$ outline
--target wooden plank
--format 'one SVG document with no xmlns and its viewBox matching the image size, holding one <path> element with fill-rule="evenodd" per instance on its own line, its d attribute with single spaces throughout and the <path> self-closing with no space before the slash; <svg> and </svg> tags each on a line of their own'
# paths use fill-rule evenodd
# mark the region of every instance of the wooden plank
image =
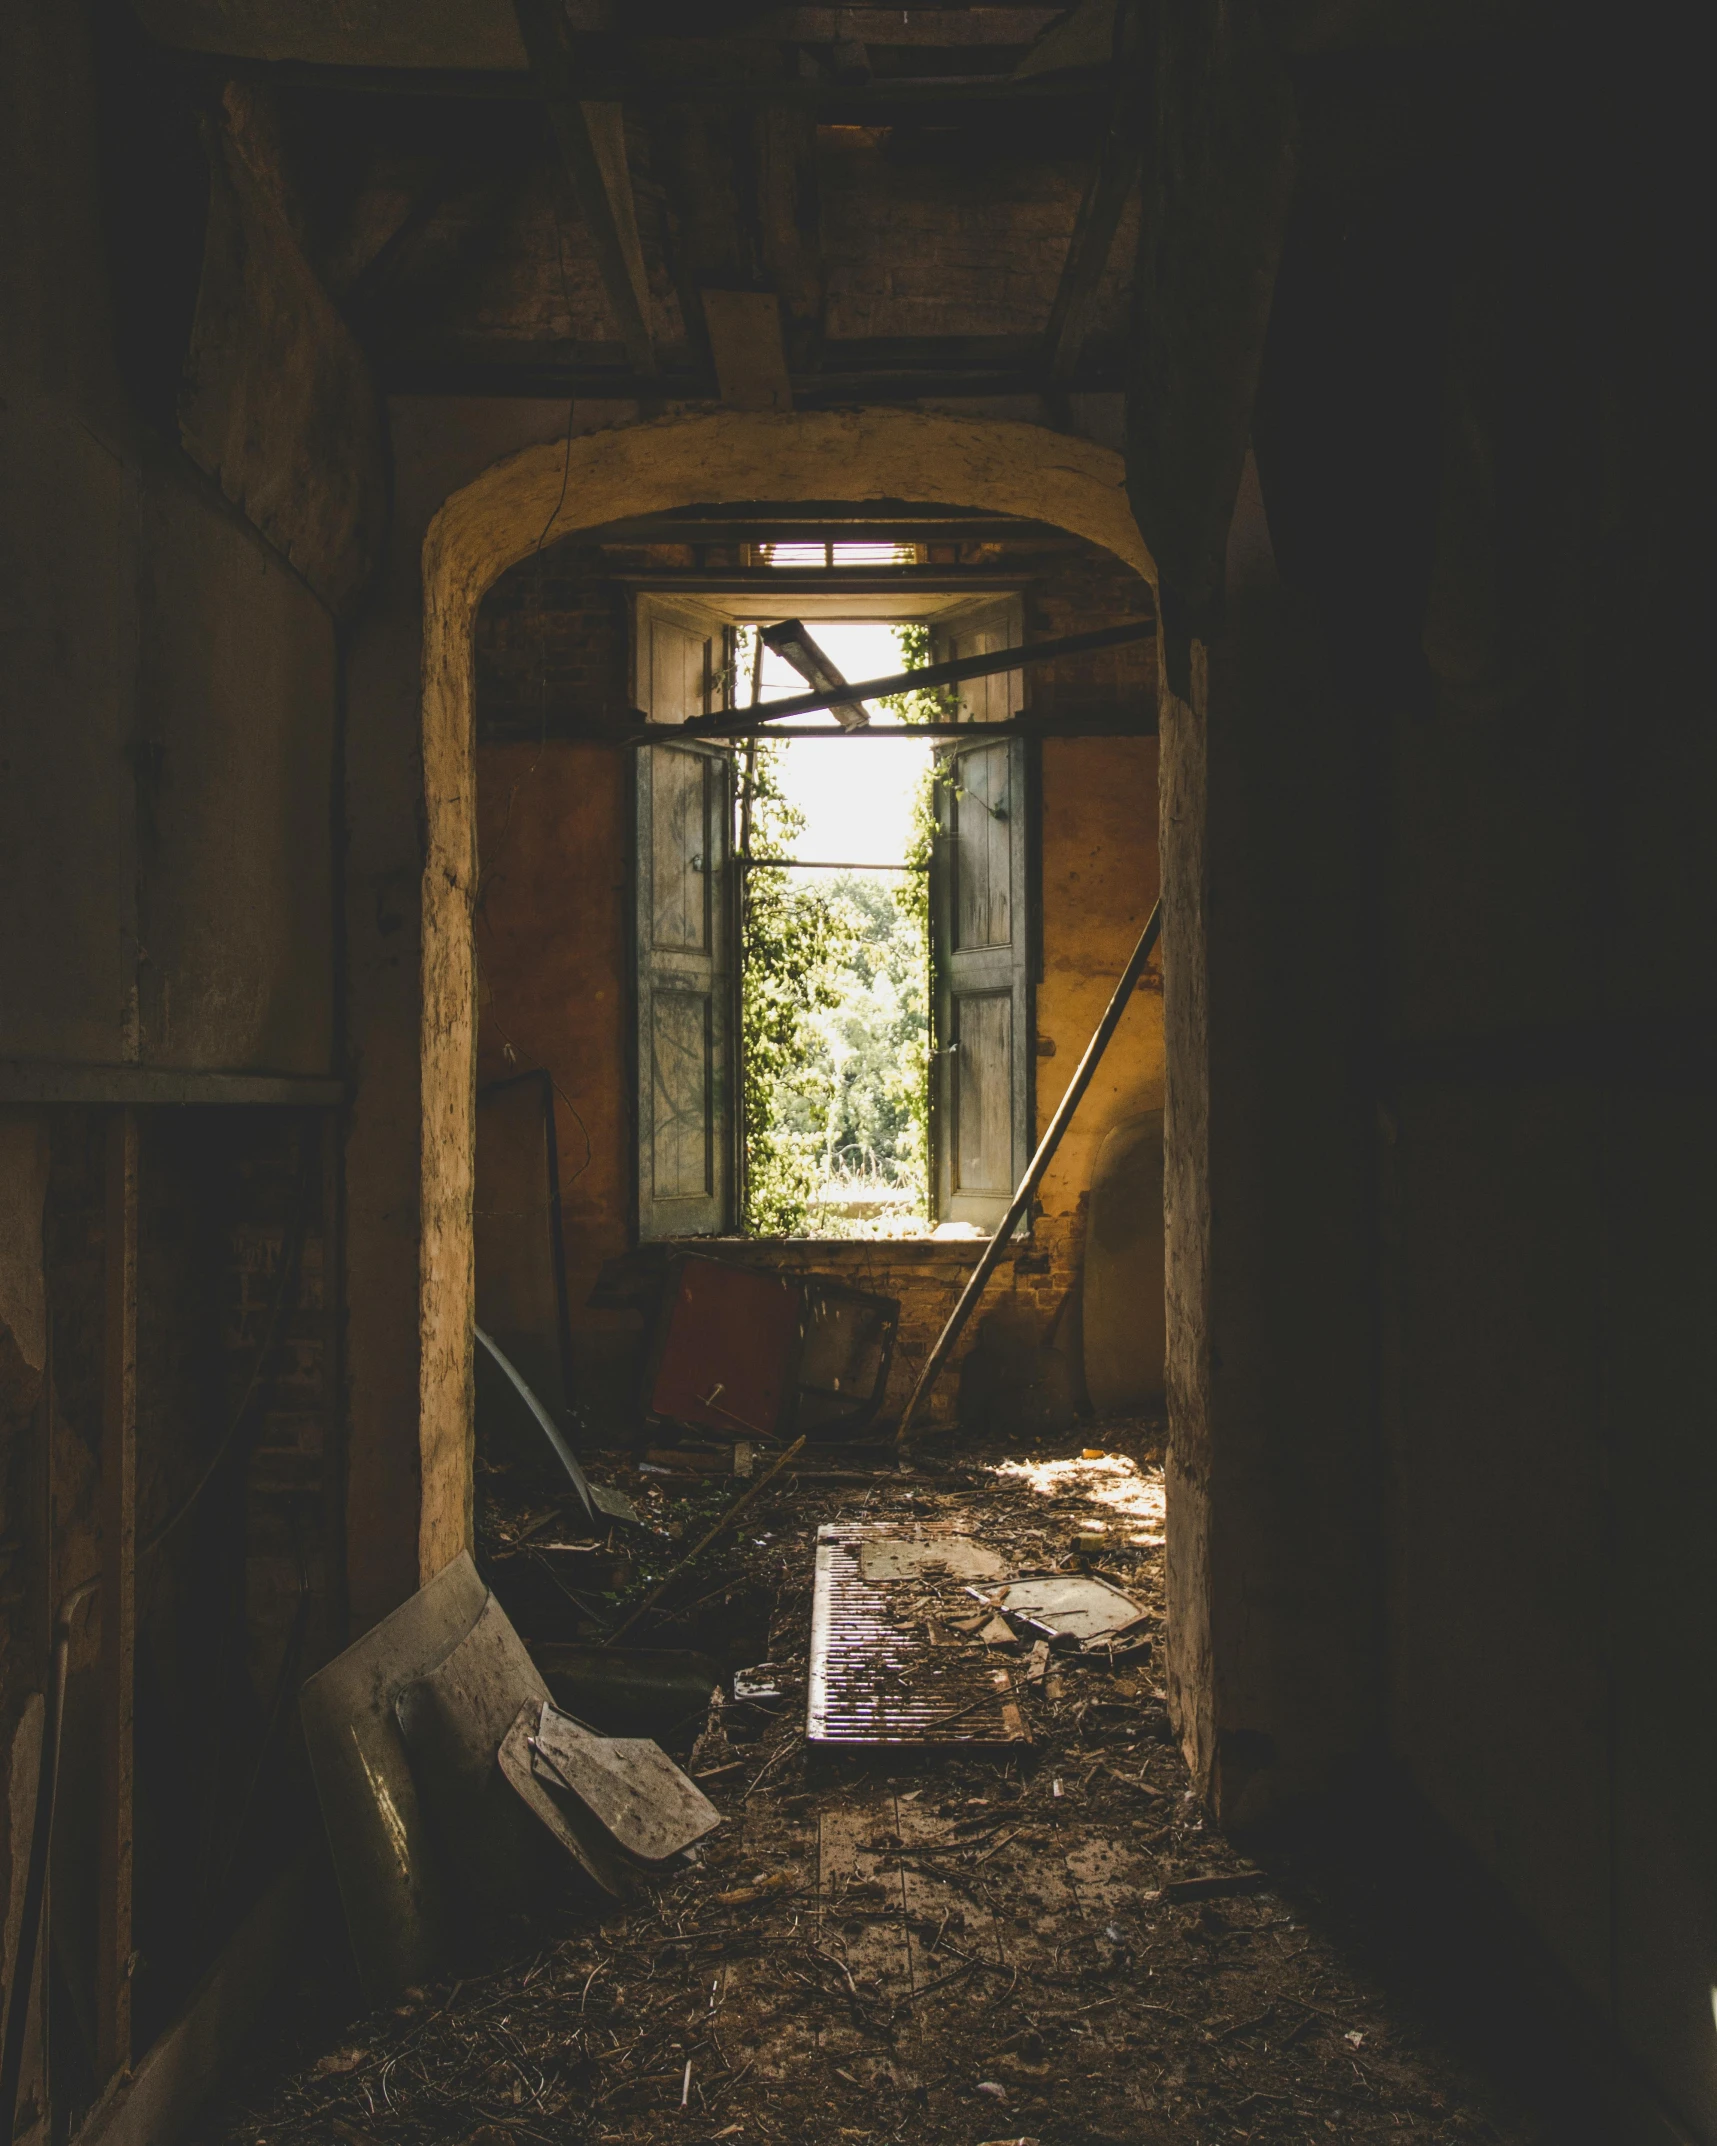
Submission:
<svg viewBox="0 0 1717 2146">
<path fill-rule="evenodd" d="M 687 513 L 669 512 L 614 521 L 582 532 L 581 543 L 610 544 L 678 542 L 729 545 L 744 541 L 763 543 L 834 540 L 874 543 L 1030 543 L 1035 550 L 1082 550 L 1081 540 L 1048 523 L 1004 515 L 939 518 L 935 511 L 901 508 L 887 514 L 866 514 L 847 505 L 823 515 L 799 507 L 715 506 Z"/>
<path fill-rule="evenodd" d="M 346 236 L 323 260 L 323 281 L 349 317 L 367 306 L 413 250 L 414 243 L 459 188 L 470 183 L 471 175 L 460 160 L 443 156 L 407 198 L 397 202 L 379 188 L 374 196 L 361 196 L 349 218 Z M 372 198 L 387 208 L 386 223 L 366 228 L 370 219 L 359 216 Z"/>
<path fill-rule="evenodd" d="M 335 1078 L 188 1070 L 130 1064 L 108 1065 L 29 1060 L 0 1060 L 0 1104 L 49 1103 L 92 1105 L 127 1104 L 337 1107 L 346 1099 L 345 1083 Z"/>
<path fill-rule="evenodd" d="M 1116 21 L 1115 82 L 1112 110 L 1096 167 L 1082 199 L 1044 339 L 1044 368 L 1055 389 L 1065 391 L 1076 376 L 1125 203 L 1138 178 L 1150 104 L 1140 62 L 1142 8 L 1127 4 Z"/>
<path fill-rule="evenodd" d="M 642 391 L 690 399 L 707 399 L 715 389 L 714 369 L 700 360 L 644 378 L 624 363 L 619 345 L 571 345 L 551 339 L 416 336 L 377 358 L 382 385 L 389 394 L 557 397 L 569 394 L 616 401 L 635 400 Z M 1041 338 L 842 339 L 825 342 L 820 370 L 792 369 L 791 382 L 796 407 L 970 396 L 1035 395 L 1046 388 Z M 1067 388 L 1084 393 L 1118 393 L 1123 378 L 1117 353 L 1087 347 Z M 698 319 L 698 286 L 682 280 L 682 304 Z"/>
<path fill-rule="evenodd" d="M 1137 178 L 1142 147 L 1141 98 L 1127 102 L 1106 135 L 1099 162 L 1083 198 L 1044 339 L 1045 370 L 1054 387 L 1065 390 L 1074 382 L 1126 200 Z"/>
<path fill-rule="evenodd" d="M 775 105 L 754 114 L 758 229 L 762 267 L 779 298 L 789 369 L 802 372 L 819 368 L 822 362 L 826 322 L 827 276 L 824 252 L 816 116 L 808 110 Z"/>
<path fill-rule="evenodd" d="M 818 1831 L 818 1938 L 820 1949 L 844 1965 L 861 2000 L 890 2008 L 911 1997 L 912 1954 L 905 1924 L 905 1897 L 898 1855 L 898 1809 L 893 1789 L 881 1788 L 820 1815 Z M 854 2053 L 865 2045 L 865 2036 L 855 2023 L 826 2028 L 826 2045 Z"/>
<path fill-rule="evenodd" d="M 301 0 L 138 0 L 137 11 L 153 36 L 170 45 L 238 57 L 336 65 L 509 72 L 520 67 L 522 54 L 504 0 L 390 0 L 384 5 L 306 7 Z M 992 5 L 967 8 L 837 7 L 788 5 L 744 26 L 747 39 L 826 45 L 844 37 L 882 46 L 939 48 L 1024 46 L 1031 43 L 1064 11 L 1057 7 Z M 576 28 L 607 33 L 611 26 L 607 8 L 582 7 L 567 11 Z"/>
<path fill-rule="evenodd" d="M 978 1889 L 972 1859 L 984 1853 L 988 1842 L 976 1842 L 967 1857 L 949 1856 L 956 1840 L 954 1820 L 938 1816 L 919 1799 L 907 1796 L 896 1804 L 903 1859 L 902 1876 L 911 1984 L 915 1995 L 929 1993 L 925 2001 L 936 2002 L 934 1988 L 949 1978 L 962 1994 L 972 1977 L 962 1971 L 972 1957 L 999 1965 L 1004 1957 L 1001 1937 L 989 1902 Z M 913 1849 L 936 1851 L 915 1860 Z"/>
<path fill-rule="evenodd" d="M 803 44 L 830 44 L 848 38 L 875 47 L 923 47 L 945 49 L 968 47 L 1017 47 L 1030 45 L 1066 11 L 1059 7 L 973 5 L 961 8 L 796 6 L 782 8 L 748 28 L 751 35 Z"/>
<path fill-rule="evenodd" d="M 105 1351 L 100 1485 L 102 1754 L 99 1815 L 98 1949 L 96 1965 L 97 2059 L 103 2081 L 129 2067 L 131 2055 L 135 1653 L 136 1645 L 136 1492 L 139 1127 L 135 1108 L 124 1104 L 114 1114 L 108 1129 L 105 1201 Z"/>
<path fill-rule="evenodd" d="M 760 222 L 752 207 L 757 198 L 761 130 L 755 115 L 687 106 L 657 111 L 653 116 L 655 163 L 672 201 L 672 266 L 691 348 L 707 355 L 722 399 L 734 407 L 759 409 L 791 407 L 779 312 L 764 259 Z"/>
<path fill-rule="evenodd" d="M 1030 577 L 1017 559 L 984 566 L 919 566 L 905 563 L 874 567 L 678 569 L 612 576 L 619 586 L 655 590 L 776 597 L 800 595 L 873 593 L 880 589 L 899 593 L 1013 593 Z"/>
<path fill-rule="evenodd" d="M 1229 538 L 1244 468 L 1280 256 L 1298 171 L 1300 112 L 1287 58 L 1249 41 L 1245 28 L 1211 0 L 1153 12 L 1151 68 L 1157 123 L 1145 162 L 1143 228 L 1133 293 L 1134 329 L 1129 350 L 1128 500 L 1160 574 L 1165 615 L 1174 622 L 1165 644 L 1166 673 L 1178 697 L 1190 696 L 1190 638 L 1215 632 L 1220 616 Z"/>
<path fill-rule="evenodd" d="M 699 294 L 722 402 L 732 409 L 785 412 L 792 409 L 792 392 L 787 366 L 779 302 L 774 293 L 703 288 Z"/>
<path fill-rule="evenodd" d="M 623 107 L 617 101 L 588 101 L 573 94 L 572 36 L 563 11 L 550 0 L 513 0 L 520 33 L 531 61 L 533 79 L 545 101 L 564 165 L 592 240 L 604 286 L 628 360 L 636 373 L 647 378 L 656 373 L 648 284 L 639 236 L 634 193 L 626 157 Z"/>
<path fill-rule="evenodd" d="M 755 74 L 739 76 L 660 71 L 641 64 L 615 65 L 606 42 L 599 62 L 579 75 L 580 86 L 602 100 L 664 104 L 696 100 L 730 107 L 780 104 L 813 109 L 824 121 L 848 118 L 866 124 L 902 105 L 929 111 L 975 103 L 1033 104 L 1094 97 L 1105 87 L 1098 69 L 1084 69 L 1043 76 L 983 74 L 877 78 L 859 87 L 818 78 Z M 232 75 L 327 94 L 472 102 L 540 102 L 543 92 L 534 75 L 513 71 L 311 63 L 291 58 L 270 62 L 239 58 L 229 64 Z"/>
</svg>

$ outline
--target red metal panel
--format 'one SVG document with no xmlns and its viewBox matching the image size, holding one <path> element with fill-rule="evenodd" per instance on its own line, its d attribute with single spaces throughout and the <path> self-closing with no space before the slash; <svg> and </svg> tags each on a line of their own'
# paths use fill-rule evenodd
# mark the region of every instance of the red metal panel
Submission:
<svg viewBox="0 0 1717 2146">
<path fill-rule="evenodd" d="M 647 1405 L 652 1413 L 687 1425 L 733 1436 L 779 1434 L 793 1398 L 803 1319 L 802 1295 L 796 1284 L 770 1272 L 692 1256 L 681 1260 L 665 1311 L 657 1363 Z"/>
</svg>

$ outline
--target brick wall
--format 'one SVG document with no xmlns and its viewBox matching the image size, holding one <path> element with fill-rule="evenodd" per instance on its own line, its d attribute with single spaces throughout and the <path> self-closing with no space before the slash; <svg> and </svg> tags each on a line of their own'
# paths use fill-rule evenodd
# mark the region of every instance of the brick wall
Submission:
<svg viewBox="0 0 1717 2146">
<path fill-rule="evenodd" d="M 480 1081 L 543 1065 L 554 1075 L 575 1351 L 584 1388 L 613 1406 L 635 1381 L 640 1340 L 623 1315 L 586 1304 L 599 1269 L 629 1247 L 633 1173 L 628 948 L 630 762 L 613 748 L 569 736 L 578 711 L 623 689 L 627 652 L 625 609 L 611 597 L 612 553 L 566 543 L 513 569 L 486 598 L 478 623 Z M 1146 736 L 1046 742 L 1041 755 L 1042 967 L 1036 993 L 1038 1131 L 1048 1122 L 1156 895 L 1156 740 Z M 1031 1241 L 1006 1259 L 961 1349 L 988 1360 L 964 1378 L 965 1412 L 1023 1432 L 1065 1419 L 1081 1393 L 1078 1285 L 1091 1169 L 1104 1134 L 1132 1112 L 1161 1105 L 1161 985 L 1153 974 L 1125 1019 L 1043 1189 Z M 977 1254 L 968 1241 L 747 1244 L 726 1239 L 723 1250 L 763 1263 L 824 1270 L 901 1300 L 903 1324 L 888 1405 L 901 1405 Z M 1029 561 L 1028 632 L 1040 639 L 1148 614 L 1149 591 L 1106 552 L 1038 553 Z M 1071 711 L 1149 701 L 1154 657 L 1148 641 L 1035 673 L 1033 699 Z M 936 1412 L 946 1419 L 963 1392 L 957 1365 L 938 1387 Z"/>
<path fill-rule="evenodd" d="M 856 1288 L 898 1299 L 901 1316 L 883 1413 L 891 1417 L 902 1409 L 983 1248 L 979 1240 L 751 1240 L 730 1238 L 686 1246 L 780 1272 L 825 1274 Z M 971 1395 L 962 1409 L 962 1365 L 974 1350 L 1006 1349 L 1018 1372 L 1037 1381 L 1058 1380 L 1071 1403 L 1079 1400 L 1076 1323 L 1070 1322 L 1080 1231 L 1051 1223 L 1005 1254 L 919 1420 L 939 1426 L 973 1414 Z M 984 1404 L 1000 1419 L 982 1426 L 1008 1432 L 1035 1427 L 1025 1419 L 1039 1403 L 1033 1394 L 1023 1394 L 1016 1406 Z M 1031 1359 L 1045 1350 L 1061 1360 L 1062 1371 L 1031 1363 Z"/>
<path fill-rule="evenodd" d="M 615 574 L 691 566 L 689 547 L 669 545 L 622 550 L 563 541 L 518 564 L 494 585 L 480 607 L 475 634 L 476 697 L 479 743 L 525 742 L 571 737 L 630 709 L 630 624 L 627 596 Z"/>
<path fill-rule="evenodd" d="M 1043 641 L 1089 632 L 1133 618 L 1153 616 L 1152 592 L 1134 571 L 1112 555 L 1092 547 L 1084 552 L 1042 554 L 1026 597 L 1026 633 L 1029 640 Z M 1154 641 L 1144 640 L 1031 668 L 1026 692 L 1034 714 L 1069 717 L 1094 709 L 1148 712 L 1155 706 L 1156 658 Z"/>
</svg>

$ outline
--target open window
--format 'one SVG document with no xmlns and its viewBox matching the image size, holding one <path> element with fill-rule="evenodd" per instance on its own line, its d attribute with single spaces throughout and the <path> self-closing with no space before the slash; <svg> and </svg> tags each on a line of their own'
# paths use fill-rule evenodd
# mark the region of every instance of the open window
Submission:
<svg viewBox="0 0 1717 2146">
<path fill-rule="evenodd" d="M 747 861 L 736 857 L 736 754 L 720 743 L 651 744 L 638 753 L 636 824 L 639 1233 L 644 1239 L 722 1234 L 739 1227 L 740 875 Z M 1031 758 L 1025 740 L 979 733 L 936 746 L 936 831 L 930 871 L 930 1222 L 990 1231 L 1000 1222 L 1030 1153 L 1033 1129 L 1031 838 Z M 698 591 L 698 599 L 637 587 L 634 597 L 635 702 L 654 723 L 676 724 L 749 698 L 735 687 L 740 638 L 785 614 L 850 620 L 857 610 L 851 590 L 812 602 L 797 588 L 786 606 L 751 589 Z M 928 624 L 931 661 L 1020 646 L 1024 611 L 1017 592 L 973 599 L 963 591 L 928 592 L 921 585 L 869 597 L 871 619 Z M 958 690 L 956 721 L 981 726 L 1009 721 L 1023 704 L 1024 669 L 972 681 Z M 857 740 L 832 747 L 843 753 L 891 752 L 889 745 Z"/>
<path fill-rule="evenodd" d="M 639 1235 L 644 1239 L 716 1234 L 733 1227 L 735 1164 L 736 891 L 732 866 L 733 757 L 726 747 L 687 740 L 683 745 L 651 745 L 636 753 L 635 904 Z M 639 594 L 635 608 L 634 690 L 637 703 L 656 723 L 677 724 L 731 705 L 734 629 L 715 612 Z"/>
</svg>

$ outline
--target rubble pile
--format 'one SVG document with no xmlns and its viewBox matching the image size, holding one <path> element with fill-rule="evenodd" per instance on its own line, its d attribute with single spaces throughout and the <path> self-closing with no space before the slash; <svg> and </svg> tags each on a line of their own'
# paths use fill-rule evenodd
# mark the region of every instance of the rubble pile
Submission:
<svg viewBox="0 0 1717 2146">
<path fill-rule="evenodd" d="M 650 1776 L 687 1840 L 649 1868 L 632 1851 L 626 1898 L 602 1894 L 573 1866 L 459 1972 L 411 1984 L 349 2025 L 335 2048 L 300 2052 L 278 2085 L 210 2130 L 207 2146 L 478 2146 L 737 2141 L 1163 2146 L 1182 2141 L 1531 2141 L 1538 2135 L 1354 1967 L 1314 1895 L 1242 1856 L 1206 1823 L 1177 1749 L 1161 1684 L 1162 1488 L 1157 1467 L 1115 1449 L 1038 1461 L 969 1458 L 959 1476 L 907 1482 L 870 1456 L 870 1482 L 822 1484 L 783 1475 L 687 1595 L 763 1588 L 773 1605 L 751 1661 L 723 1673 L 673 1763 L 656 1750 Z M 1004 1679 L 1022 1734 L 1009 1744 L 817 1745 L 808 1739 L 819 1546 L 857 1530 L 873 1589 L 922 1658 L 964 1653 Z M 562 1796 L 589 1741 L 536 1703 L 534 1764 Z M 633 1476 L 628 1486 L 648 1527 L 682 1495 L 677 1478 Z M 689 1474 L 702 1517 L 739 1486 Z M 684 1638 L 684 1613 L 668 1603 L 657 1629 Z"/>
</svg>

